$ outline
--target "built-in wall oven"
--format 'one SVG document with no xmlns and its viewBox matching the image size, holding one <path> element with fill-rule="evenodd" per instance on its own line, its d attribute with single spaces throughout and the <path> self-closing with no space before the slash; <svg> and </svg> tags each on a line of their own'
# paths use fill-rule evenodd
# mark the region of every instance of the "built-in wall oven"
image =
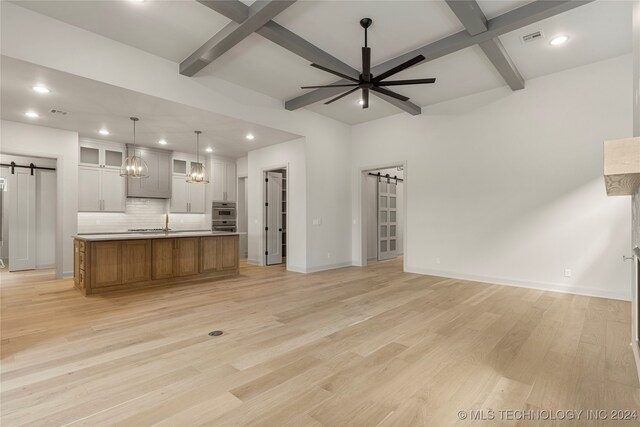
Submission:
<svg viewBox="0 0 640 427">
<path fill-rule="evenodd" d="M 216 201 L 212 203 L 212 231 L 236 232 L 237 230 L 236 202 Z"/>
</svg>

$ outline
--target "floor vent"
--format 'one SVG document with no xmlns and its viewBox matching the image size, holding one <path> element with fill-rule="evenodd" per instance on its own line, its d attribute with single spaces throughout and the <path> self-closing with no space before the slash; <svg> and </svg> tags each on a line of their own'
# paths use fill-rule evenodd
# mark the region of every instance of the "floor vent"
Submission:
<svg viewBox="0 0 640 427">
<path fill-rule="evenodd" d="M 523 43 L 529 43 L 545 37 L 541 31 L 537 31 L 532 33 L 522 36 L 522 39 Z"/>
</svg>

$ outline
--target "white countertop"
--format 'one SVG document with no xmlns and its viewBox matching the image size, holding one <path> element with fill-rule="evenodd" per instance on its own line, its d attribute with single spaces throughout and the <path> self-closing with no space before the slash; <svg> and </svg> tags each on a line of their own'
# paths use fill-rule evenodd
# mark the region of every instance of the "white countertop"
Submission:
<svg viewBox="0 0 640 427">
<path fill-rule="evenodd" d="M 190 237 L 201 237 L 230 236 L 243 234 L 245 233 L 231 232 L 215 232 L 209 230 L 205 231 L 188 231 L 184 232 L 178 231 L 171 231 L 167 233 L 163 232 L 144 232 L 138 233 L 134 232 L 122 233 L 86 234 L 74 235 L 73 238 L 81 240 L 90 241 L 126 240 L 147 239 L 177 238 Z"/>
</svg>

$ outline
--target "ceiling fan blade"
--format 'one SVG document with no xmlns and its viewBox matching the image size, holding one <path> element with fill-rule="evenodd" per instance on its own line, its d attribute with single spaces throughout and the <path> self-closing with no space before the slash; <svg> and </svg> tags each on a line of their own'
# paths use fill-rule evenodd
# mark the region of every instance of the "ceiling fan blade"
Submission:
<svg viewBox="0 0 640 427">
<path fill-rule="evenodd" d="M 419 55 L 385 72 L 374 78 L 373 82 L 380 82 L 380 81 L 404 70 L 425 60 L 425 58 L 423 55 Z"/>
<path fill-rule="evenodd" d="M 434 78 L 428 78 L 426 79 L 416 79 L 404 80 L 386 81 L 375 83 L 376 86 L 390 86 L 407 85 L 424 84 L 428 84 L 435 83 L 436 79 Z"/>
<path fill-rule="evenodd" d="M 327 105 L 336 101 L 354 92 L 360 88 L 358 87 L 355 88 L 350 90 L 330 100 L 324 103 Z"/>
<path fill-rule="evenodd" d="M 354 82 L 359 83 L 359 80 L 339 72 L 330 69 L 314 63 L 310 63 L 311 66 L 324 71 L 335 75 L 340 77 Z"/>
<path fill-rule="evenodd" d="M 347 84 L 340 84 L 326 85 L 310 86 L 306 86 L 300 88 L 302 89 L 310 89 L 325 88 L 344 87 L 351 87 L 358 86 L 358 84 L 356 83 L 351 83 Z"/>
<path fill-rule="evenodd" d="M 362 108 L 364 109 L 368 108 L 369 104 L 369 89 L 366 89 L 366 88 L 362 90 L 362 102 L 363 100 Z"/>
<path fill-rule="evenodd" d="M 362 47 L 362 79 L 366 82 L 370 82 L 371 78 L 371 72 L 370 74 L 371 64 L 371 49 L 367 47 Z"/>
<path fill-rule="evenodd" d="M 399 94 L 381 87 L 372 87 L 371 90 L 376 92 L 381 93 L 399 100 L 404 101 L 408 101 L 410 98 Z"/>
</svg>

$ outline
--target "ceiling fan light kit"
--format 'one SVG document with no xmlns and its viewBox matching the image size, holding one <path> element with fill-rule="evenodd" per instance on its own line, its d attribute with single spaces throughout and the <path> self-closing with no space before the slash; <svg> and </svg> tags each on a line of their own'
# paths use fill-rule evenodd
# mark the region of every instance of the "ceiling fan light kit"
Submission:
<svg viewBox="0 0 640 427">
<path fill-rule="evenodd" d="M 372 91 L 380 95 L 394 98 L 403 102 L 407 102 L 410 98 L 385 88 L 385 86 L 398 86 L 435 83 L 436 78 L 402 80 L 386 81 L 387 78 L 396 74 L 425 60 L 424 55 L 419 55 L 401 64 L 386 71 L 378 76 L 371 75 L 371 50 L 368 46 L 368 35 L 367 30 L 372 24 L 372 19 L 368 18 L 364 18 L 360 20 L 360 24 L 364 29 L 364 45 L 362 48 L 362 72 L 358 79 L 328 68 L 318 64 L 312 63 L 311 66 L 335 75 L 351 82 L 352 83 L 312 86 L 303 86 L 302 89 L 311 89 L 334 88 L 339 87 L 350 88 L 343 93 L 325 102 L 325 105 L 330 104 L 358 90 L 362 90 L 361 102 L 359 103 L 365 110 L 369 105 L 369 93 Z"/>
</svg>

